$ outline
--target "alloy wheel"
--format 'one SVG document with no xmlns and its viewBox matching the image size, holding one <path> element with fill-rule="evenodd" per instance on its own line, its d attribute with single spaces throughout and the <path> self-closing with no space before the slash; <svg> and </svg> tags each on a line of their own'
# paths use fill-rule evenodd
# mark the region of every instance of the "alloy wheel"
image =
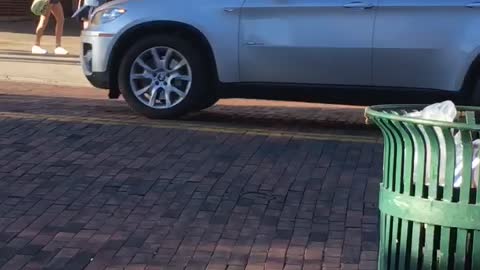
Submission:
<svg viewBox="0 0 480 270">
<path fill-rule="evenodd" d="M 179 52 L 172 48 L 166 47 L 155 47 L 144 51 L 134 60 L 130 72 L 130 85 L 134 95 L 140 101 L 147 106 L 154 109 L 167 109 L 175 106 L 184 100 L 190 90 L 192 82 L 192 73 L 190 65 L 185 57 Z"/>
</svg>

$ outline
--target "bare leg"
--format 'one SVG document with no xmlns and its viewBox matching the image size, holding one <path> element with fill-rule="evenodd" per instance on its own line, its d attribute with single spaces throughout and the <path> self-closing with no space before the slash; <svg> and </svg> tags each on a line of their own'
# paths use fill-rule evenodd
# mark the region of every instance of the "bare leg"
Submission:
<svg viewBox="0 0 480 270">
<path fill-rule="evenodd" d="M 63 33 L 64 27 L 64 15 L 63 8 L 61 4 L 62 3 L 59 3 L 51 5 L 51 13 L 52 13 L 56 20 L 56 26 L 55 30 L 56 40 L 56 45 L 57 47 L 61 47 Z"/>
<path fill-rule="evenodd" d="M 35 33 L 36 33 L 35 45 L 40 46 L 41 40 L 41 39 L 48 24 L 49 19 L 50 15 L 50 6 L 49 9 L 46 13 L 46 15 L 44 15 L 40 16 L 40 19 Z"/>
</svg>

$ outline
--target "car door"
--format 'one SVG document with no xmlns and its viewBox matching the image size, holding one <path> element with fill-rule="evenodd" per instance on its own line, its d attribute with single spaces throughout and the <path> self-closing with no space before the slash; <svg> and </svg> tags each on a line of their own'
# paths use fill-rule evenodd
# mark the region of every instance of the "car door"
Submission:
<svg viewBox="0 0 480 270">
<path fill-rule="evenodd" d="M 239 46 L 240 78 L 242 82 L 283 83 L 334 85 L 370 85 L 372 81 L 371 67 L 372 61 L 372 42 L 376 0 L 246 0 L 241 13 Z"/>
<path fill-rule="evenodd" d="M 467 69 L 479 44 L 478 24 L 480 26 L 480 1 L 474 0 L 380 0 L 375 24 L 373 66 L 374 84 L 383 87 L 415 88 L 445 90 L 460 90 Z"/>
</svg>

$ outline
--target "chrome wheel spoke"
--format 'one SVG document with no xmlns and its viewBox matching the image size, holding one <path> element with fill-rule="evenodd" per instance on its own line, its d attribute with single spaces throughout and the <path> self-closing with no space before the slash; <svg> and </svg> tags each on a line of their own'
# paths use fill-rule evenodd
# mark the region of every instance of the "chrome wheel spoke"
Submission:
<svg viewBox="0 0 480 270">
<path fill-rule="evenodd" d="M 131 77 L 133 79 L 145 79 L 145 78 L 144 74 L 132 74 Z"/>
<path fill-rule="evenodd" d="M 155 104 L 156 98 L 157 98 L 158 88 L 154 88 L 153 90 L 152 88 L 151 94 L 149 100 L 149 104 L 152 108 Z"/>
<path fill-rule="evenodd" d="M 187 65 L 187 63 L 185 59 L 182 59 L 181 61 L 174 66 L 172 70 L 169 71 L 174 72 L 179 70 L 183 67 Z"/>
<path fill-rule="evenodd" d="M 149 91 L 152 86 L 151 84 L 139 90 L 135 91 L 135 95 L 138 96 L 142 95 Z"/>
<path fill-rule="evenodd" d="M 171 107 L 172 101 L 171 103 L 170 92 L 165 90 L 166 91 L 162 91 L 164 92 L 165 100 L 165 104 L 167 107 Z"/>
<path fill-rule="evenodd" d="M 132 73 L 131 78 L 135 80 L 145 79 L 149 79 L 149 80 L 153 79 L 153 76 L 150 74 L 146 72 L 142 73 L 139 73 L 133 74 Z"/>
<path fill-rule="evenodd" d="M 167 49 L 163 62 L 163 66 L 164 70 L 168 70 L 169 66 L 169 61 L 170 63 L 171 58 L 173 55 L 173 50 L 171 49 Z"/>
<path fill-rule="evenodd" d="M 191 81 L 191 76 L 187 75 L 183 75 L 179 73 L 175 73 L 170 76 L 170 80 L 174 80 L 176 79 L 186 81 Z"/>
<path fill-rule="evenodd" d="M 164 67 L 164 63 L 162 59 L 161 58 L 158 53 L 157 48 L 152 48 L 150 51 L 153 57 L 156 67 L 156 69 L 159 69 Z"/>
<path fill-rule="evenodd" d="M 154 72 L 153 71 L 153 69 L 149 66 L 139 57 L 138 59 L 134 62 L 140 66 L 146 71 L 150 73 Z"/>
<path fill-rule="evenodd" d="M 159 60 L 157 68 L 161 69 L 165 71 L 167 71 L 169 67 L 169 63 L 170 59 L 171 58 L 173 54 L 173 50 L 170 49 L 169 48 L 165 54 L 165 55 L 161 60 L 159 56 Z"/>
</svg>

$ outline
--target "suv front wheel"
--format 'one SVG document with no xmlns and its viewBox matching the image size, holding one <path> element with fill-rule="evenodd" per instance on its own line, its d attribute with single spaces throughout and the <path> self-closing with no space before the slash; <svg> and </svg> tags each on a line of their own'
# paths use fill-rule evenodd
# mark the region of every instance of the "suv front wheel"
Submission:
<svg viewBox="0 0 480 270">
<path fill-rule="evenodd" d="M 150 118 L 172 118 L 180 116 L 196 108 L 206 100 L 210 99 L 208 88 L 208 70 L 204 67 L 206 63 L 202 59 L 201 54 L 193 47 L 189 41 L 177 36 L 160 35 L 148 37 L 134 44 L 127 52 L 120 65 L 118 78 L 120 90 L 126 101 L 133 110 Z"/>
</svg>

